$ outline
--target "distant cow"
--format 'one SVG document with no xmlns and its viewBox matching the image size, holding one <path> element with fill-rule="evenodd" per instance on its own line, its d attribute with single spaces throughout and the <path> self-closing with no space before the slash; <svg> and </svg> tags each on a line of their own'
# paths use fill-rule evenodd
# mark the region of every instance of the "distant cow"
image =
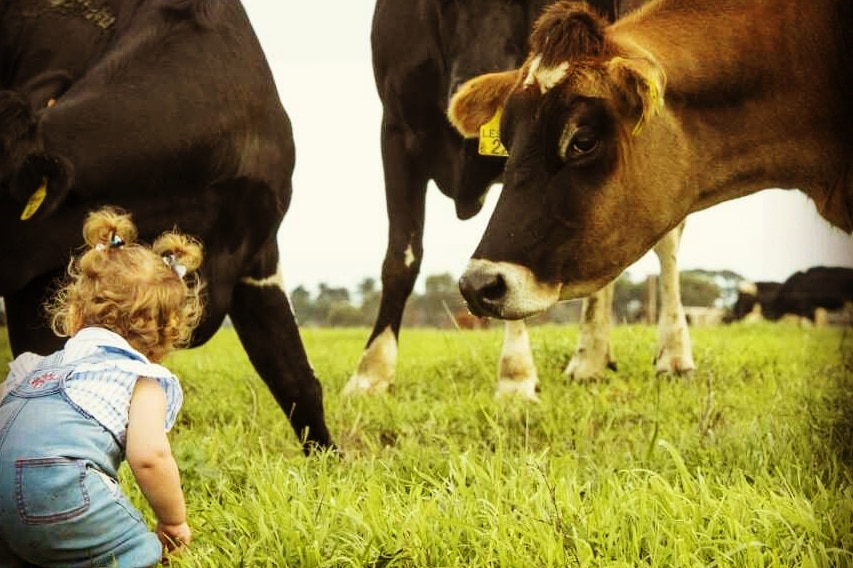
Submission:
<svg viewBox="0 0 853 568">
<path fill-rule="evenodd" d="M 47 327 L 41 306 L 56 279 L 62 275 L 71 251 L 82 243 L 81 227 L 86 213 L 105 204 L 117 205 L 131 212 L 144 240 L 174 226 L 201 239 L 207 251 L 202 273 L 207 285 L 205 317 L 192 342 L 197 345 L 208 341 L 228 314 L 250 359 L 290 420 L 306 451 L 333 444 L 325 423 L 321 387 L 307 359 L 280 277 L 276 232 L 290 203 L 294 148 L 290 121 L 281 106 L 267 61 L 238 0 L 137 0 L 87 1 L 7 0 L 0 9 L 0 242 L 0 293 L 5 299 L 12 350 L 45 353 L 62 345 Z"/>
<path fill-rule="evenodd" d="M 555 301 L 587 295 L 613 279 L 690 213 L 766 188 L 800 188 L 814 200 L 822 216 L 849 233 L 853 228 L 853 104 L 853 2 L 833 0 L 781 3 L 774 0 L 743 0 L 721 4 L 704 0 L 656 0 L 612 24 L 577 3 L 560 2 L 549 7 L 532 32 L 530 54 L 519 69 L 477 77 L 459 88 L 448 113 L 458 130 L 470 138 L 501 109 L 500 140 L 509 152 L 501 195 L 487 228 L 460 283 L 474 313 L 518 319 L 550 307 Z"/>
<path fill-rule="evenodd" d="M 768 309 L 772 310 L 772 305 L 783 283 L 768 281 L 760 281 L 758 282 L 742 282 L 738 287 L 738 295 L 735 303 L 725 321 L 734 321 L 763 319 L 765 313 Z"/>
<path fill-rule="evenodd" d="M 793 315 L 816 322 L 815 312 L 819 309 L 830 311 L 839 311 L 853 305 L 853 268 L 845 267 L 814 267 L 802 272 L 797 272 L 791 276 L 782 284 L 773 300 L 763 311 L 767 319 L 776 320 L 788 315 Z"/>
<path fill-rule="evenodd" d="M 515 68 L 523 61 L 528 49 L 527 39 L 532 23 L 549 1 L 474 0 L 466 2 L 444 2 L 440 0 L 377 0 L 371 37 L 375 78 L 383 109 L 381 138 L 389 228 L 388 245 L 382 271 L 382 295 L 378 315 L 358 367 L 344 389 L 345 394 L 383 391 L 391 385 L 396 365 L 398 339 L 403 310 L 418 275 L 421 262 L 426 188 L 430 180 L 455 203 L 458 218 L 467 219 L 479 212 L 489 187 L 498 182 L 505 163 L 504 157 L 481 156 L 478 141 L 463 140 L 445 118 L 449 100 L 463 82 L 481 73 Z M 596 300 L 597 314 L 587 308 L 579 346 L 566 372 L 581 379 L 596 376 L 612 363 L 609 341 L 610 291 Z M 533 398 L 537 379 L 523 324 L 517 323 L 507 330 L 502 360 L 499 364 L 499 390 Z M 664 295 L 674 295 L 673 316 L 661 334 L 662 344 L 657 366 L 663 370 L 690 370 L 693 364 L 684 316 L 680 309 L 676 268 Z M 605 18 L 614 19 L 620 6 L 613 0 L 599 0 L 594 6 Z M 665 244 L 667 257 L 674 258 L 680 232 L 675 232 Z M 639 1 L 625 2 L 626 7 L 634 7 Z"/>
</svg>

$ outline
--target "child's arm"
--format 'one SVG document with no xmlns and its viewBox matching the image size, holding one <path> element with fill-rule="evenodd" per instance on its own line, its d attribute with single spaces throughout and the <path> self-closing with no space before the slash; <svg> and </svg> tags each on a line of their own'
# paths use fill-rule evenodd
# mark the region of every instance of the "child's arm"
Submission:
<svg viewBox="0 0 853 568">
<path fill-rule="evenodd" d="M 151 506 L 158 520 L 158 535 L 170 551 L 188 543 L 192 534 L 186 523 L 186 509 L 178 471 L 164 427 L 166 412 L 166 394 L 155 380 L 140 378 L 136 384 L 130 405 L 126 447 L 127 461 L 144 495 Z"/>
</svg>

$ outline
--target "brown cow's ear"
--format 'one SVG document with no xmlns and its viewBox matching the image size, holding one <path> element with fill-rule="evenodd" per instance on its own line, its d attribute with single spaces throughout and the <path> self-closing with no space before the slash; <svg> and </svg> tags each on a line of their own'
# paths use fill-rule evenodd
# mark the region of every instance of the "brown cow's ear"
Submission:
<svg viewBox="0 0 853 568">
<path fill-rule="evenodd" d="M 448 117 L 452 125 L 466 138 L 475 138 L 479 135 L 480 127 L 488 122 L 503 105 L 518 78 L 518 70 L 486 74 L 470 80 L 462 85 L 451 99 L 448 111 Z"/>
<path fill-rule="evenodd" d="M 638 135 L 644 124 L 664 109 L 664 95 L 666 84 L 666 78 L 664 70 L 651 58 L 630 58 L 615 57 L 607 63 L 607 70 L 613 81 L 622 92 L 627 106 L 626 112 L 637 120 L 633 130 L 634 135 Z"/>
</svg>

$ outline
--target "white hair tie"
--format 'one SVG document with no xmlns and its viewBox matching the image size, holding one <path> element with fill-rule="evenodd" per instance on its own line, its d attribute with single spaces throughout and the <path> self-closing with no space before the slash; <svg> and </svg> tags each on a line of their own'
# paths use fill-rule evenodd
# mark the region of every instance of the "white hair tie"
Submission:
<svg viewBox="0 0 853 568">
<path fill-rule="evenodd" d="M 179 262 L 176 256 L 172 253 L 168 253 L 161 256 L 165 264 L 179 276 L 179 278 L 183 279 L 187 272 L 187 267 Z"/>
</svg>

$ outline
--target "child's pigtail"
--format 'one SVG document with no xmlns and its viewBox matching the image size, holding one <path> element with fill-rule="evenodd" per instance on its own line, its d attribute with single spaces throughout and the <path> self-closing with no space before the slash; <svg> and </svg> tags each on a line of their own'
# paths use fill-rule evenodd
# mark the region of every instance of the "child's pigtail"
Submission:
<svg viewBox="0 0 853 568">
<path fill-rule="evenodd" d="M 201 296 L 203 284 L 197 271 L 202 262 L 203 248 L 200 242 L 186 235 L 173 231 L 162 234 L 152 245 L 152 249 L 177 276 L 183 284 L 184 296 L 180 306 L 172 313 L 170 318 L 161 327 L 161 333 L 168 348 L 185 346 L 190 343 L 193 329 L 198 325 L 202 315 L 202 301 Z"/>
<path fill-rule="evenodd" d="M 120 247 L 124 245 L 133 243 L 137 237 L 137 229 L 129 214 L 117 208 L 107 207 L 89 214 L 85 222 L 83 230 L 84 240 L 89 247 L 99 250 L 107 250 Z"/>
<path fill-rule="evenodd" d="M 160 236 L 154 243 L 152 248 L 182 280 L 185 276 L 194 274 L 201 264 L 203 253 L 202 245 L 190 237 L 174 232 L 167 232 Z"/>
</svg>

